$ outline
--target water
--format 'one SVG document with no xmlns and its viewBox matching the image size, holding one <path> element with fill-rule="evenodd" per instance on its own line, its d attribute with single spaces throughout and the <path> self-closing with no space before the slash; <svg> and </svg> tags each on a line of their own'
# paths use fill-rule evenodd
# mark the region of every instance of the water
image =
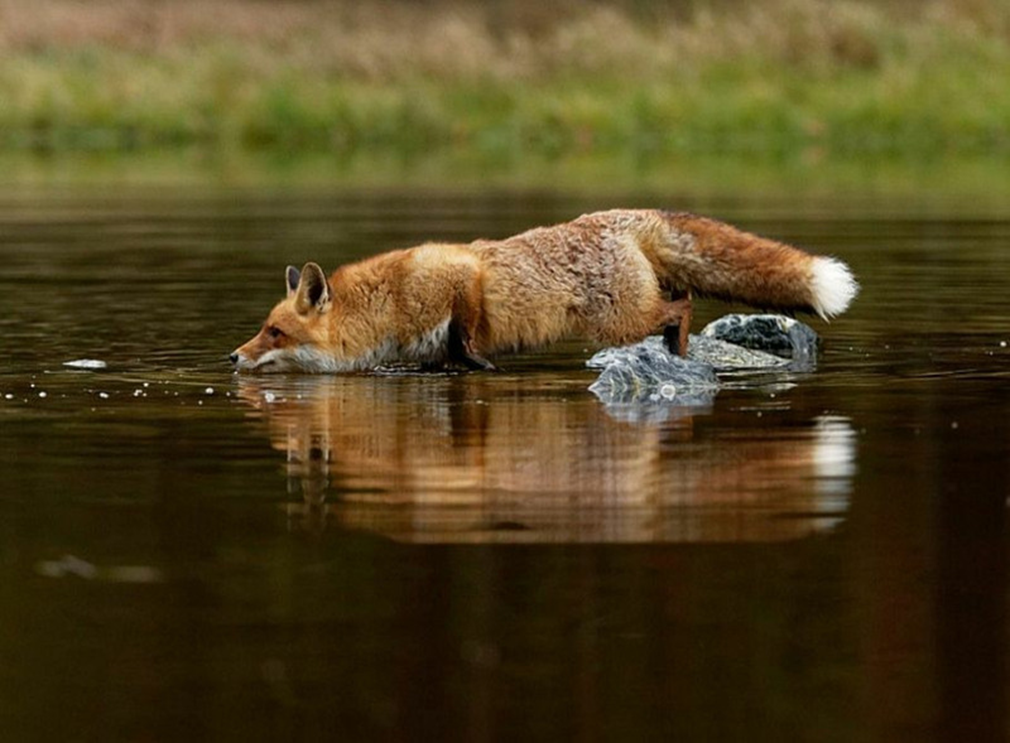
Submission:
<svg viewBox="0 0 1010 743">
<path fill-rule="evenodd" d="M 599 196 L 501 191 L 478 196 L 418 189 L 409 191 L 37 187 L 0 193 L 0 715 L 6 740 L 390 739 L 779 740 L 1003 739 L 1008 728 L 1007 553 L 1010 212 L 965 213 L 963 203 L 867 200 Z M 853 311 L 829 325 L 813 321 L 826 343 L 814 373 L 736 378 L 708 409 L 606 409 L 589 392 L 588 351 L 578 343 L 505 361 L 503 374 L 234 377 L 225 355 L 254 332 L 282 290 L 283 266 L 313 258 L 328 269 L 342 261 L 424 240 L 499 236 L 619 203 L 694 209 L 848 260 L 864 285 Z M 64 363 L 99 358 L 107 368 L 81 371 Z M 698 313 L 699 324 L 727 309 L 710 303 Z"/>
</svg>

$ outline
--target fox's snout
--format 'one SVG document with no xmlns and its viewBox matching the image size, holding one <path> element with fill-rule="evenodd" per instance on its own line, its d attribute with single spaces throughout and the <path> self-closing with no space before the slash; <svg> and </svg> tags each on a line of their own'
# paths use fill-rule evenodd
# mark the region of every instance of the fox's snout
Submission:
<svg viewBox="0 0 1010 743">
<path fill-rule="evenodd" d="M 228 360 L 235 368 L 238 371 L 248 370 L 256 367 L 260 356 L 262 356 L 262 350 L 256 347 L 255 343 L 259 336 L 259 334 L 248 342 L 237 348 L 228 355 Z"/>
<path fill-rule="evenodd" d="M 257 349 L 248 349 L 249 343 L 236 349 L 228 355 L 228 359 L 234 367 L 236 371 L 248 371 L 259 368 L 265 361 L 269 361 L 270 353 L 257 353 Z"/>
<path fill-rule="evenodd" d="M 237 372 L 249 366 L 249 361 L 248 357 L 241 353 L 240 349 L 237 349 L 228 355 L 228 359 Z"/>
</svg>

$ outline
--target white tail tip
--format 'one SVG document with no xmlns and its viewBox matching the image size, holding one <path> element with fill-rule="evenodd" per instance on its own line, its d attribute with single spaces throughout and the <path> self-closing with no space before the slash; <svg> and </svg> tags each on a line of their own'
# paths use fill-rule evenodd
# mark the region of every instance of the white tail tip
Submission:
<svg viewBox="0 0 1010 743">
<path fill-rule="evenodd" d="M 812 277 L 812 304 L 814 309 L 823 319 L 827 320 L 844 312 L 858 293 L 860 287 L 848 266 L 841 261 L 831 257 L 817 256 L 813 260 Z"/>
</svg>

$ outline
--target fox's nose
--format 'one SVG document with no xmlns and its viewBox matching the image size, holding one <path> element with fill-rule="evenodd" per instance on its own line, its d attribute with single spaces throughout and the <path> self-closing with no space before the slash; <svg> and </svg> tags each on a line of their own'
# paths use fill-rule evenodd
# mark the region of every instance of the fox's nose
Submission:
<svg viewBox="0 0 1010 743">
<path fill-rule="evenodd" d="M 232 364 L 237 364 L 239 360 L 239 354 L 236 352 L 234 352 L 229 355 L 229 359 Z"/>
</svg>

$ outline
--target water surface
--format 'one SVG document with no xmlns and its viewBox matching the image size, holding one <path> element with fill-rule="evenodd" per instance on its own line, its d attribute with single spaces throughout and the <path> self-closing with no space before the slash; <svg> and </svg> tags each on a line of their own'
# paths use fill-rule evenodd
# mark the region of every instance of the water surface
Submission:
<svg viewBox="0 0 1010 743">
<path fill-rule="evenodd" d="M 0 196 L 0 715 L 10 739 L 512 739 L 525 736 L 590 739 L 1003 739 L 1007 729 L 1007 529 L 1010 213 L 968 213 L 941 200 L 609 196 L 503 190 L 477 195 L 428 190 L 112 187 L 7 189 Z M 809 373 L 734 377 L 710 406 L 639 411 L 605 406 L 585 390 L 594 378 L 579 343 L 503 361 L 503 374 L 235 377 L 225 355 L 254 332 L 282 290 L 283 266 L 312 259 L 329 269 L 343 261 L 426 240 L 499 236 L 620 204 L 697 210 L 849 261 L 864 286 L 852 312 L 828 325 L 810 321 L 825 339 L 817 370 Z M 75 359 L 101 359 L 107 367 L 93 372 L 63 365 Z M 698 314 L 699 325 L 728 308 L 708 303 Z"/>
</svg>

